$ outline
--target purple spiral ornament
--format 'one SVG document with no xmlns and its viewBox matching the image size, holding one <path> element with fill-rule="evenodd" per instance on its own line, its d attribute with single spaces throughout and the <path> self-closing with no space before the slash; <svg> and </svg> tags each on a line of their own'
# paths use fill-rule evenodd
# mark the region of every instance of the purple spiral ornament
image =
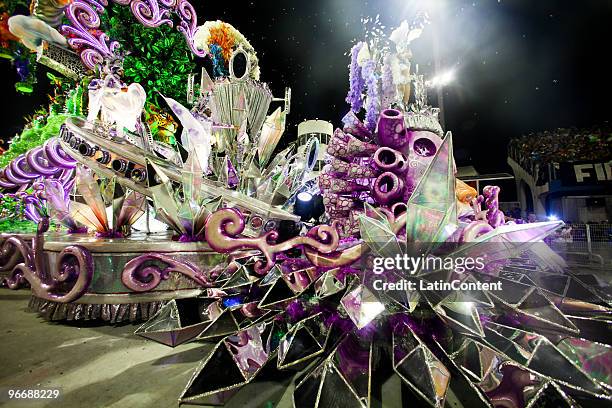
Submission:
<svg viewBox="0 0 612 408">
<path fill-rule="evenodd" d="M 20 237 L 19 240 L 13 241 L 13 244 L 5 244 L 5 240 L 0 248 L 0 272 L 10 272 L 19 263 L 24 261 L 23 257 L 29 250 L 28 244 L 23 240 Z M 13 283 L 15 289 L 19 287 L 25 280 L 21 281 L 17 281 Z"/>
<path fill-rule="evenodd" d="M 83 63 L 88 69 L 93 69 L 104 62 L 105 58 L 116 56 L 119 43 L 110 39 L 105 33 L 101 32 L 95 36 L 92 31 L 99 31 L 100 23 L 99 14 L 105 11 L 104 7 L 109 5 L 107 0 L 75 0 L 65 10 L 65 14 L 71 24 L 61 26 L 60 31 L 67 39 L 70 46 L 80 51 L 80 56 Z M 165 24 L 173 27 L 171 16 L 174 12 L 180 19 L 177 30 L 183 34 L 191 51 L 196 55 L 202 57 L 206 56 L 205 52 L 197 48 L 194 43 L 194 38 L 197 27 L 197 16 L 193 7 L 187 0 L 112 0 L 117 4 L 129 7 L 137 20 L 146 27 L 158 27 Z"/>
<path fill-rule="evenodd" d="M 262 252 L 265 258 L 265 262 L 259 260 L 254 264 L 255 271 L 259 274 L 265 274 L 274 266 L 276 255 L 291 249 L 302 246 L 311 248 L 321 253 L 330 253 L 338 249 L 339 237 L 336 225 L 320 225 L 310 230 L 306 236 L 299 236 L 278 244 L 273 243 L 278 237 L 277 231 L 271 231 L 257 238 L 247 238 L 239 236 L 245 230 L 245 221 L 243 216 L 238 210 L 231 208 L 223 208 L 210 215 L 205 226 L 205 233 L 206 241 L 214 251 L 225 253 L 243 249 L 256 249 Z"/>
<path fill-rule="evenodd" d="M 17 180 L 25 183 L 34 178 L 41 176 L 38 174 L 30 171 L 26 168 L 27 162 L 25 155 L 21 155 L 11 162 L 9 165 L 12 173 Z"/>
<path fill-rule="evenodd" d="M 24 213 L 25 217 L 30 220 L 36 222 L 40 222 L 43 216 L 43 210 L 44 206 L 43 204 L 44 200 L 40 198 L 40 196 L 36 194 L 32 194 L 24 197 L 22 200 L 25 206 Z"/>
<path fill-rule="evenodd" d="M 27 219 L 38 222 L 45 213 L 43 210 L 45 206 L 46 197 L 44 193 L 44 187 L 39 181 L 46 180 L 54 180 L 60 183 L 65 193 L 70 191 L 74 184 L 74 169 L 77 162 L 69 157 L 61 148 L 56 138 L 47 141 L 43 146 L 39 146 L 19 156 L 10 162 L 8 166 L 0 171 L 0 189 L 24 191 L 30 188 L 34 188 L 35 194 L 21 196 L 25 209 L 24 213 Z"/>
<path fill-rule="evenodd" d="M 74 169 L 76 165 L 77 161 L 67 154 L 61 147 L 57 138 L 53 138 L 44 143 L 45 157 L 51 165 L 62 168 L 67 169 Z"/>
<path fill-rule="evenodd" d="M 18 236 L 9 236 L 2 244 L 0 262 L 0 270 L 5 271 L 10 271 L 11 275 L 2 281 L 3 286 L 5 286 L 11 289 L 18 289 L 24 285 L 27 281 L 21 269 L 23 265 L 33 265 L 33 256 L 31 248 L 25 240 Z M 13 254 L 8 256 L 7 254 Z"/>
<path fill-rule="evenodd" d="M 4 241 L 0 253 L 18 252 L 22 262 L 12 267 L 11 275 L 3 283 L 11 289 L 16 289 L 27 281 L 31 285 L 32 292 L 35 296 L 43 299 L 61 303 L 68 303 L 79 299 L 87 290 L 93 277 L 93 258 L 87 249 L 78 245 L 67 246 L 58 254 L 54 267 L 48 271 L 45 265 L 44 242 L 44 233 L 49 229 L 49 219 L 45 217 L 39 222 L 37 233 L 33 240 L 31 248 L 23 239 L 17 236 L 11 236 Z M 14 257 L 10 257 L 9 263 L 14 261 Z M 6 264 L 3 268 L 7 268 Z"/>
<path fill-rule="evenodd" d="M 118 41 L 111 41 L 105 33 L 101 32 L 96 36 L 90 32 L 99 29 L 100 25 L 100 19 L 98 13 L 104 12 L 104 8 L 102 4 L 95 2 L 87 2 L 78 0 L 71 3 L 65 10 L 65 14 L 71 24 L 60 26 L 60 32 L 67 37 L 68 44 L 75 49 L 82 49 L 80 54 L 83 64 L 88 68 L 93 70 L 98 65 L 102 64 L 105 57 L 114 56 L 119 46 Z"/>
<path fill-rule="evenodd" d="M 70 182 L 73 176 L 73 171 L 76 165 L 76 161 L 69 157 L 61 148 L 56 138 L 49 140 L 42 146 L 35 147 L 26 153 L 19 156 L 9 163 L 4 169 L 0 170 L 0 188 L 5 189 L 16 189 L 23 190 L 29 188 L 34 182 L 48 178 L 53 178 L 61 180 L 64 185 Z"/>
<path fill-rule="evenodd" d="M 366 243 L 361 242 L 344 249 L 339 249 L 335 251 L 327 253 L 320 252 L 313 248 L 305 247 L 303 249 L 305 255 L 312 264 L 318 267 L 322 267 L 331 268 L 347 266 L 352 264 L 360 260 L 365 252 L 368 251 Z M 383 209 L 379 209 L 387 218 L 394 234 L 398 234 L 406 228 L 407 215 L 405 210 L 403 211 L 393 205 L 392 210 Z M 394 214 L 397 209 L 398 215 Z"/>
<path fill-rule="evenodd" d="M 133 14 L 139 22 L 145 26 L 151 28 L 160 26 L 164 24 L 172 26 L 172 21 L 168 18 L 170 15 L 170 10 L 166 9 L 160 10 L 157 0 L 132 0 L 130 4 L 130 8 Z M 170 3 L 172 8 L 176 3 L 176 1 L 171 1 Z M 125 4 L 125 2 L 121 2 L 120 4 Z M 163 5 L 167 5 L 162 2 Z"/>
<path fill-rule="evenodd" d="M 177 30 L 183 34 L 186 39 L 188 45 L 194 54 L 200 57 L 205 57 L 207 54 L 203 50 L 199 49 L 195 46 L 194 39 L 195 33 L 197 29 L 197 16 L 195 10 L 191 4 L 191 3 L 186 0 L 178 0 L 178 3 L 176 7 L 176 11 L 180 18 L 180 21 Z"/>
<path fill-rule="evenodd" d="M 44 156 L 43 149 L 36 149 L 25 155 L 26 156 L 27 163 L 32 170 L 39 174 L 43 176 L 54 176 L 57 172 L 57 168 L 53 168 L 49 166 L 49 162 Z"/>
<path fill-rule="evenodd" d="M 164 254 L 154 253 L 149 253 L 137 257 L 131 260 L 126 264 L 122 273 L 122 281 L 125 286 L 131 290 L 138 292 L 146 292 L 154 289 L 160 284 L 162 280 L 167 280 L 171 273 L 180 273 L 190 278 L 203 287 L 210 287 L 211 284 L 205 274 L 196 267 L 190 263 L 177 260 Z M 168 265 L 163 269 L 154 264 L 145 265 L 153 261 L 161 262 Z"/>
</svg>

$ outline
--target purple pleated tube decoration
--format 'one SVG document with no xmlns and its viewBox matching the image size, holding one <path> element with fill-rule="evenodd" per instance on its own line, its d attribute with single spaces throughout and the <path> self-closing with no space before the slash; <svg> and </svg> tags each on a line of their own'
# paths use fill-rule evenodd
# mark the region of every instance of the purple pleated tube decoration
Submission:
<svg viewBox="0 0 612 408">
<path fill-rule="evenodd" d="M 378 125 L 378 137 L 380 145 L 401 151 L 402 153 L 406 153 L 409 145 L 409 141 L 404 122 L 404 116 L 401 111 L 394 109 L 385 109 L 380 115 Z"/>
<path fill-rule="evenodd" d="M 381 147 L 376 152 L 373 157 L 374 166 L 382 171 L 390 171 L 397 175 L 404 174 L 408 169 L 408 159 L 400 152 L 388 147 Z"/>
<path fill-rule="evenodd" d="M 391 172 L 385 172 L 378 176 L 374 183 L 373 190 L 373 195 L 377 202 L 383 205 L 387 205 L 401 197 L 402 197 L 405 187 L 403 178 Z"/>
</svg>

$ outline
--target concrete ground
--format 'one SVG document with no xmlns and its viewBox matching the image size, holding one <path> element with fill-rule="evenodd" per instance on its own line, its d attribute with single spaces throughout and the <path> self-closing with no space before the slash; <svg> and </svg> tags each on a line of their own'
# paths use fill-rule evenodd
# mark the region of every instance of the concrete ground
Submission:
<svg viewBox="0 0 612 408">
<path fill-rule="evenodd" d="M 212 343 L 193 343 L 182 345 L 175 349 L 132 335 L 138 324 L 128 324 L 116 326 L 92 322 L 67 323 L 49 322 L 26 310 L 30 294 L 29 290 L 12 291 L 0 288 L 0 406 L 23 408 L 43 407 L 47 408 L 100 407 L 178 407 L 178 398 L 198 363 L 212 347 Z M 290 393 L 285 390 L 291 379 L 287 378 L 285 384 L 268 384 L 264 387 L 246 388 L 240 391 L 228 406 L 243 407 L 290 407 Z M 56 400 L 8 400 L 7 396 L 10 389 L 44 389 L 60 389 L 60 397 Z"/>
</svg>

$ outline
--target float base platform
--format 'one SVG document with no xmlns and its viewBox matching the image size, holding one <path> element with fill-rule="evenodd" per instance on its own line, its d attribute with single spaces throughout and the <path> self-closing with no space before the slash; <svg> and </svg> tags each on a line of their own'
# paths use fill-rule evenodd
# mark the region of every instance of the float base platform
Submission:
<svg viewBox="0 0 612 408">
<path fill-rule="evenodd" d="M 205 243 L 184 243 L 173 241 L 169 234 L 135 234 L 127 238 L 113 239 L 98 238 L 92 235 L 47 233 L 43 235 L 15 235 L 3 234 L 0 238 L 0 245 L 3 251 L 0 257 L 0 278 L 14 289 L 30 285 L 32 293 L 29 303 L 29 310 L 40 313 L 47 320 L 102 320 L 111 323 L 148 320 L 167 300 L 194 297 L 206 292 L 206 282 L 212 270 L 221 270 L 226 263 L 226 256 L 212 251 Z M 27 258 L 31 259 L 25 273 L 21 273 Z M 67 270 L 73 275 L 64 280 L 62 276 Z"/>
</svg>

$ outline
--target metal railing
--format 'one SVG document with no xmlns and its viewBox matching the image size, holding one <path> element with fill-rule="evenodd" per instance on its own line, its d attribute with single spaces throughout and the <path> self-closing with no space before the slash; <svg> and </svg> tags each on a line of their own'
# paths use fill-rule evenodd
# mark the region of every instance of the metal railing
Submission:
<svg viewBox="0 0 612 408">
<path fill-rule="evenodd" d="M 593 223 L 589 224 L 566 224 L 547 239 L 551 247 L 561 254 L 574 255 L 578 257 L 588 257 L 589 261 L 593 260 L 604 265 L 612 266 L 612 224 L 606 223 Z"/>
<path fill-rule="evenodd" d="M 519 201 L 500 201 L 499 204 L 499 208 L 506 214 L 510 214 L 514 209 L 519 208 L 520 210 L 521 205 Z"/>
</svg>

